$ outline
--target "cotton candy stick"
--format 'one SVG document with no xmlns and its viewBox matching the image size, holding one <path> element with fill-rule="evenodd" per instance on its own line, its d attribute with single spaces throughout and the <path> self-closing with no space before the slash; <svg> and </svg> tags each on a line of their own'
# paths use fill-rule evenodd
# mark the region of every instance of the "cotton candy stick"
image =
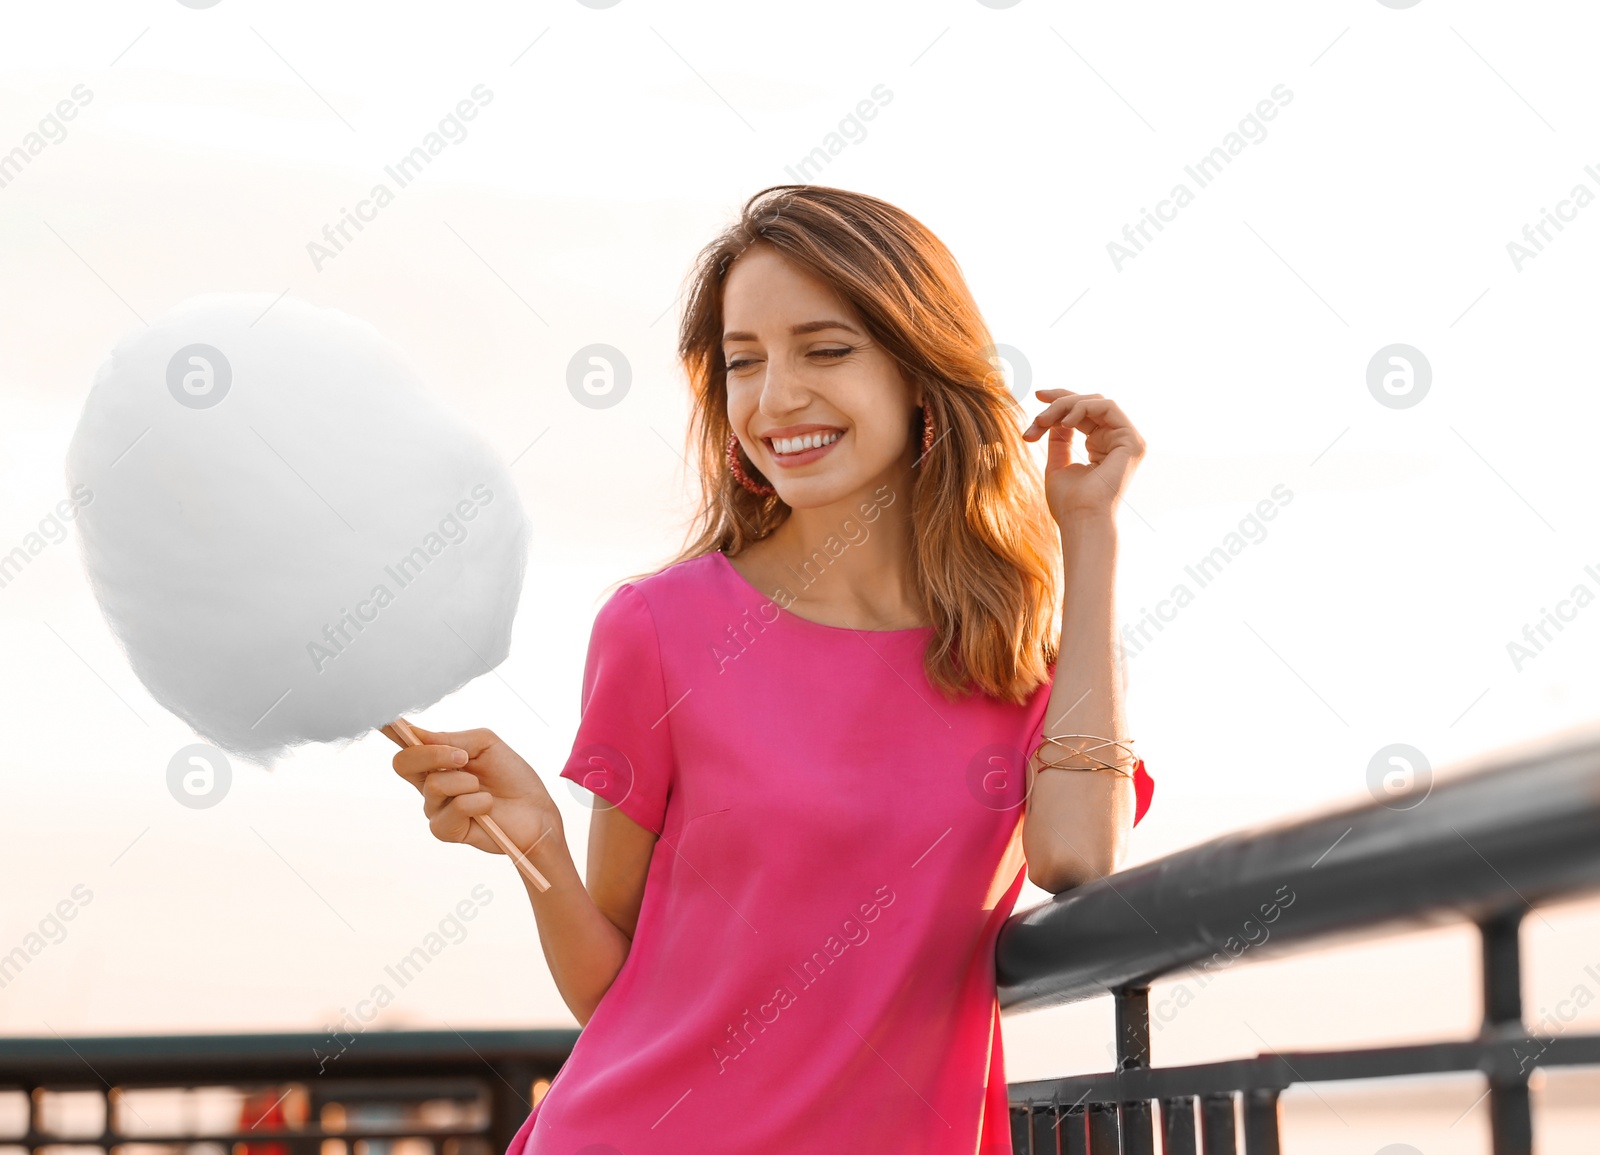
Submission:
<svg viewBox="0 0 1600 1155">
<path fill-rule="evenodd" d="M 484 815 L 474 819 L 504 853 L 510 857 L 519 871 L 541 892 L 547 891 L 551 884 L 533 865 L 490 816 Z M 383 732 L 400 746 L 407 747 L 423 745 L 405 719 L 399 718 L 383 728 Z"/>
</svg>

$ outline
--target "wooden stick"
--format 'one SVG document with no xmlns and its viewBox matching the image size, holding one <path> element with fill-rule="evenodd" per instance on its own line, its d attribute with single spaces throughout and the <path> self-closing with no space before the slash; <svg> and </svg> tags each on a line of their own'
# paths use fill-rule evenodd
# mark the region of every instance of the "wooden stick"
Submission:
<svg viewBox="0 0 1600 1155">
<path fill-rule="evenodd" d="M 490 816 L 484 815 L 474 819 L 505 854 L 512 859 L 518 870 L 541 892 L 547 891 L 552 885 L 533 865 Z M 404 718 L 398 718 L 382 729 L 384 733 L 403 747 L 417 746 L 423 744 Z"/>
</svg>

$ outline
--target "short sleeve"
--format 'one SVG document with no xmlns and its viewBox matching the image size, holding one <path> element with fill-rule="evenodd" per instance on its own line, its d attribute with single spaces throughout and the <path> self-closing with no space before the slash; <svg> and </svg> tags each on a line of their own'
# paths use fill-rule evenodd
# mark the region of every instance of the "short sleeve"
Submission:
<svg viewBox="0 0 1600 1155">
<path fill-rule="evenodd" d="M 600 609 L 592 628 L 582 684 L 580 722 L 570 757 L 559 774 L 595 794 L 598 807 L 615 806 L 643 828 L 661 835 L 675 765 L 667 715 L 668 709 L 654 618 L 643 595 L 631 584 L 620 587 Z"/>
<path fill-rule="evenodd" d="M 1052 667 L 1052 679 L 1040 685 L 1035 691 L 1039 699 L 1035 706 L 1035 719 L 1025 747 L 1025 755 L 1031 758 L 1032 752 L 1036 750 L 1043 741 L 1048 702 L 1053 682 L 1054 667 Z M 1143 759 L 1139 757 L 1134 768 L 1134 783 L 1136 799 L 1135 826 L 1139 823 L 1148 811 L 1153 800 L 1154 782 L 1145 767 Z"/>
</svg>

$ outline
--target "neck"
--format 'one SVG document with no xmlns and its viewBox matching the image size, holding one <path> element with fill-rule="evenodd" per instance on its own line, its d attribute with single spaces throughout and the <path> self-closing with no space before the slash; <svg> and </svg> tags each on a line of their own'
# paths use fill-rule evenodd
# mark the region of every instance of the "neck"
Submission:
<svg viewBox="0 0 1600 1155">
<path fill-rule="evenodd" d="M 814 508 L 796 508 L 768 540 L 772 560 L 779 568 L 778 580 L 795 596 L 795 603 L 830 621 L 890 622 L 863 628 L 894 628 L 923 622 L 923 611 L 912 582 L 911 470 L 907 469 L 863 487 L 847 499 Z"/>
</svg>

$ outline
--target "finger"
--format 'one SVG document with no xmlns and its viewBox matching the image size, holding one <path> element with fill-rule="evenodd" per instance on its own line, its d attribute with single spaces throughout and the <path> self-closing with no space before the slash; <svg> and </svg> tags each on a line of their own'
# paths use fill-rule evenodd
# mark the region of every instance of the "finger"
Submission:
<svg viewBox="0 0 1600 1155">
<path fill-rule="evenodd" d="M 1090 434 L 1100 427 L 1131 427 L 1131 423 L 1116 403 L 1097 394 L 1086 394 L 1064 399 L 1054 402 L 1038 415 L 1024 436 L 1036 429 L 1042 432 L 1055 426 L 1070 425 Z"/>
<path fill-rule="evenodd" d="M 398 774 L 420 789 L 425 778 L 438 771 L 457 769 L 468 761 L 467 752 L 457 747 L 446 745 L 423 745 L 406 747 L 398 752 L 392 759 L 392 765 Z"/>
<path fill-rule="evenodd" d="M 1051 402 L 1034 420 L 1039 422 L 1051 417 L 1057 417 L 1073 409 L 1087 404 L 1092 401 L 1105 401 L 1101 394 L 1069 394 Z"/>
<path fill-rule="evenodd" d="M 1045 467 L 1047 474 L 1072 463 L 1073 444 L 1075 431 L 1072 425 L 1053 425 L 1048 430 Z"/>
<path fill-rule="evenodd" d="M 1059 428 L 1081 428 L 1087 433 L 1098 427 L 1098 423 L 1088 419 L 1096 399 L 1079 395 L 1072 398 L 1067 398 L 1054 402 L 1038 415 L 1024 434 L 1025 439 L 1033 439 L 1048 431 Z"/>
<path fill-rule="evenodd" d="M 472 819 L 488 814 L 493 804 L 493 797 L 485 793 L 460 796 L 430 816 L 430 830 L 439 840 L 451 842 L 469 842 L 483 849 L 492 849 L 492 844 L 487 835 L 476 826 Z"/>
<path fill-rule="evenodd" d="M 453 732 L 444 731 L 434 732 L 412 724 L 411 728 L 424 743 L 454 746 L 466 750 L 470 757 L 475 758 L 490 746 L 495 744 L 500 740 L 493 732 L 484 728 L 477 728 L 465 731 Z"/>
<path fill-rule="evenodd" d="M 467 813 L 473 816 L 488 812 L 492 807 L 494 796 L 489 792 L 480 789 L 449 797 L 434 795 L 426 795 L 423 810 L 430 822 L 448 809 L 465 799 L 473 799 L 465 804 Z"/>
<path fill-rule="evenodd" d="M 483 789 L 479 778 L 470 772 L 459 770 L 445 770 L 428 774 L 423 785 L 423 794 L 426 799 L 437 800 L 442 804 L 452 798 L 479 792 Z"/>
</svg>

